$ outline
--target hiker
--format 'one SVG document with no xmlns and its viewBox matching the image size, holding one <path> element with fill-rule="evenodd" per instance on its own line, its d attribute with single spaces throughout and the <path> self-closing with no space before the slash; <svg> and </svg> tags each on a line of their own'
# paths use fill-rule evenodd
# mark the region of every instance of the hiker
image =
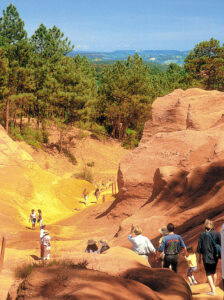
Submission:
<svg viewBox="0 0 224 300">
<path fill-rule="evenodd" d="M 192 247 L 188 247 L 187 250 L 188 255 L 186 256 L 185 257 L 186 262 L 187 260 L 188 266 L 187 275 L 190 285 L 197 284 L 197 282 L 193 274 L 197 269 L 197 258 L 195 253 L 194 252 Z"/>
<path fill-rule="evenodd" d="M 86 205 L 88 197 L 88 193 L 89 194 L 86 188 L 83 190 L 84 204 L 85 202 L 85 206 Z"/>
<path fill-rule="evenodd" d="M 161 234 L 160 240 L 159 238 L 159 248 L 162 242 L 163 238 L 163 237 L 168 235 L 167 226 L 163 226 L 159 229 L 159 233 Z M 164 261 L 165 253 L 163 252 L 161 252 L 159 259 L 161 262 L 161 266 L 163 269 L 164 265 Z"/>
<path fill-rule="evenodd" d="M 39 208 L 38 210 L 38 215 L 37 224 L 38 222 L 41 229 L 41 227 L 43 222 L 42 213 L 42 212 Z"/>
<path fill-rule="evenodd" d="M 99 240 L 100 245 L 101 243 L 101 249 L 99 251 L 100 255 L 101 254 L 110 248 L 110 246 L 109 246 L 107 241 L 105 239 L 101 239 L 102 240 Z"/>
<path fill-rule="evenodd" d="M 29 223 L 31 220 L 32 226 L 32 230 L 36 229 L 35 228 L 36 220 L 36 214 L 34 209 L 32 209 L 31 212 L 29 219 Z"/>
<path fill-rule="evenodd" d="M 44 248 L 43 239 L 46 226 L 47 225 L 42 224 L 40 228 L 40 258 L 43 259 L 44 257 Z"/>
<path fill-rule="evenodd" d="M 212 220 L 206 219 L 204 224 L 205 228 L 205 232 L 204 232 L 200 235 L 198 244 L 197 249 L 198 254 L 199 252 L 199 265 L 201 262 L 201 257 L 202 257 L 205 270 L 209 285 L 211 289 L 212 290 L 207 293 L 209 295 L 215 296 L 215 286 L 217 279 L 216 269 L 218 261 L 218 254 L 216 249 L 216 245 L 220 245 L 221 247 L 221 237 L 220 233 L 214 230 L 214 225 Z"/>
<path fill-rule="evenodd" d="M 100 193 L 99 189 L 98 187 L 95 191 L 94 195 L 95 195 L 96 199 L 97 203 L 100 195 Z"/>
<path fill-rule="evenodd" d="M 51 246 L 50 242 L 51 238 L 48 231 L 46 230 L 45 229 L 44 234 L 42 238 L 42 240 L 44 251 L 43 260 L 49 260 L 50 258 L 50 254 Z"/>
<path fill-rule="evenodd" d="M 98 249 L 97 242 L 95 240 L 91 239 L 89 239 L 87 243 L 87 246 L 85 250 L 86 253 L 98 253 Z"/>
<path fill-rule="evenodd" d="M 167 225 L 168 235 L 163 237 L 162 242 L 159 248 L 156 256 L 156 260 L 158 260 L 162 252 L 164 252 L 165 256 L 164 257 L 164 268 L 169 268 L 171 265 L 171 269 L 175 272 L 177 272 L 178 262 L 178 256 L 182 248 L 184 251 L 185 256 L 187 254 L 186 249 L 186 247 L 183 240 L 181 236 L 174 233 L 174 226 L 171 222 Z"/>
<path fill-rule="evenodd" d="M 143 257 L 148 261 L 148 255 L 151 253 L 155 253 L 156 251 L 153 245 L 150 240 L 146 237 L 142 235 L 142 230 L 139 226 L 135 226 L 132 224 L 129 236 L 128 235 L 128 239 L 133 245 L 133 246 L 132 250 L 138 254 L 139 255 Z M 135 235 L 135 237 L 133 237 L 133 232 Z"/>
</svg>

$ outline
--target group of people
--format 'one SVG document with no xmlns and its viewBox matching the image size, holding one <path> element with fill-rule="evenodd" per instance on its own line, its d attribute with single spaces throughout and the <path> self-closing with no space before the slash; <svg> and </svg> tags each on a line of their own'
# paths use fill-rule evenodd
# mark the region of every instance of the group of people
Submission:
<svg viewBox="0 0 224 300">
<path fill-rule="evenodd" d="M 86 253 L 96 253 L 101 254 L 110 248 L 110 246 L 108 244 L 107 240 L 103 239 L 102 239 L 98 241 L 99 247 L 98 246 L 96 241 L 92 239 L 89 239 L 87 243 L 87 246 L 85 250 Z"/>
<path fill-rule="evenodd" d="M 134 247 L 131 249 L 141 256 L 148 260 L 149 253 L 154 253 L 156 261 L 161 261 L 161 267 L 169 268 L 176 272 L 178 268 L 178 262 L 179 254 L 183 253 L 185 259 L 188 265 L 187 276 L 190 285 L 197 284 L 194 273 L 197 269 L 197 257 L 193 250 L 193 246 L 186 247 L 182 237 L 174 232 L 175 228 L 173 224 L 169 223 L 167 226 L 163 226 L 159 231 L 162 235 L 159 241 L 159 247 L 157 251 L 151 242 L 147 237 L 143 236 L 141 228 L 132 224 L 128 239 Z M 208 282 L 211 290 L 206 294 L 214 296 L 215 294 L 215 286 L 217 278 L 216 269 L 219 257 L 218 249 L 218 245 L 221 245 L 221 237 L 220 233 L 214 230 L 214 225 L 212 221 L 207 218 L 204 224 L 205 230 L 200 236 L 197 247 L 198 258 L 198 262 L 200 265 L 202 259 Z"/>
<path fill-rule="evenodd" d="M 85 206 L 87 204 L 87 200 L 89 195 L 89 193 L 87 189 L 88 188 L 84 188 L 83 193 L 82 193 L 84 198 L 84 202 Z M 94 194 L 96 198 L 96 201 L 97 203 L 100 196 L 100 192 L 99 188 L 96 188 L 95 192 L 94 193 Z"/>
<path fill-rule="evenodd" d="M 39 208 L 38 211 L 38 217 L 37 215 L 37 214 L 36 214 L 34 209 L 32 209 L 31 212 L 29 219 L 29 223 L 30 221 L 32 225 L 32 230 L 36 229 L 35 228 L 36 222 L 39 223 L 39 227 L 40 225 L 40 228 L 43 223 L 42 212 Z"/>
<path fill-rule="evenodd" d="M 30 221 L 32 224 L 32 230 L 36 229 L 35 228 L 36 222 L 39 223 L 40 229 L 40 259 L 43 260 L 49 260 L 50 258 L 50 251 L 51 247 L 50 242 L 51 238 L 47 229 L 46 231 L 46 225 L 43 224 L 42 210 L 38 209 L 38 214 L 37 216 L 34 209 L 32 209 L 31 212 L 29 219 L 29 223 Z"/>
<path fill-rule="evenodd" d="M 157 251 L 150 240 L 145 236 L 142 235 L 142 230 L 139 226 L 135 226 L 132 224 L 128 240 L 132 243 L 133 247 L 132 250 L 147 260 L 150 253 L 155 253 L 155 261 L 160 261 L 162 267 L 171 269 L 176 273 L 178 269 L 178 262 L 179 254 L 182 253 L 188 265 L 187 276 L 190 285 L 197 284 L 197 280 L 195 279 L 194 274 L 202 260 L 208 281 L 211 290 L 207 294 L 214 296 L 215 294 L 215 286 L 217 279 L 216 268 L 220 254 L 217 248 L 221 246 L 221 236 L 219 232 L 215 231 L 213 221 L 206 219 L 204 224 L 205 230 L 200 236 L 197 247 L 198 259 L 191 245 L 187 248 L 181 236 L 175 233 L 175 227 L 171 222 L 166 226 L 162 226 L 159 230 L 161 237 L 159 241 L 159 246 Z M 51 247 L 50 242 L 51 238 L 48 231 L 43 223 L 42 211 L 38 208 L 38 217 L 36 214 L 34 209 L 32 209 L 29 219 L 32 224 L 32 228 L 34 231 L 36 222 L 40 224 L 40 255 L 42 260 L 46 260 L 50 259 L 50 251 Z M 90 253 L 102 253 L 109 249 L 110 247 L 105 239 L 98 240 L 98 244 L 94 239 L 88 240 L 85 252 Z M 86 196 L 85 201 L 87 201 L 88 190 L 82 193 Z M 100 196 L 97 192 L 96 197 Z"/>
</svg>

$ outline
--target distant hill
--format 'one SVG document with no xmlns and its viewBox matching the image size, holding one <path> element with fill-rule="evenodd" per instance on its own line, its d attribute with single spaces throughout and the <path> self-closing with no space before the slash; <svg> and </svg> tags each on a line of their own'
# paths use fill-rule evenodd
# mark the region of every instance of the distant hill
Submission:
<svg viewBox="0 0 224 300">
<path fill-rule="evenodd" d="M 82 56 L 86 56 L 91 62 L 96 63 L 112 63 L 117 60 L 126 60 L 129 55 L 132 56 L 137 52 L 143 59 L 146 62 L 152 62 L 160 64 L 164 64 L 167 65 L 171 63 L 176 63 L 183 66 L 185 57 L 189 54 L 190 51 L 167 50 L 142 50 L 138 51 L 134 50 L 115 50 L 117 51 L 109 52 L 105 52 L 83 51 L 73 51 L 70 55 L 74 56 L 78 55 Z"/>
</svg>

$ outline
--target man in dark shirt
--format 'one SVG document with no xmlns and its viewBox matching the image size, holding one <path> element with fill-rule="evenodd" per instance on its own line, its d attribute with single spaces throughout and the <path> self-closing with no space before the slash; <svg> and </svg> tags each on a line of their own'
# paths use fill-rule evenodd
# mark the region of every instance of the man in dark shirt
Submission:
<svg viewBox="0 0 224 300">
<path fill-rule="evenodd" d="M 171 267 L 173 271 L 177 272 L 178 260 L 178 256 L 182 248 L 184 251 L 186 256 L 186 247 L 183 240 L 180 235 L 175 234 L 174 231 L 174 226 L 171 222 L 167 225 L 168 235 L 164 237 L 156 255 L 156 259 L 158 259 L 162 251 L 163 253 L 163 250 L 165 254 L 164 261 L 164 267 L 167 268 Z"/>
<path fill-rule="evenodd" d="M 206 274 L 211 290 L 211 291 L 207 293 L 214 296 L 215 294 L 215 286 L 217 278 L 216 269 L 218 259 L 214 243 L 221 245 L 221 237 L 220 233 L 216 232 L 214 229 L 214 225 L 212 221 L 208 219 L 205 222 L 205 232 L 200 235 L 198 244 L 197 251 L 199 254 L 199 263 L 201 263 L 201 256 L 202 256 L 204 267 Z"/>
</svg>

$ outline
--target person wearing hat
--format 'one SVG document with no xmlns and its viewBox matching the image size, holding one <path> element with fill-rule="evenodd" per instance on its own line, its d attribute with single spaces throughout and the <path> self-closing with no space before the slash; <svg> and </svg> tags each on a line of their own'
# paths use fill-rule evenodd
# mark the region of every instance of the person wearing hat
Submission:
<svg viewBox="0 0 224 300">
<path fill-rule="evenodd" d="M 159 248 L 161 244 L 164 237 L 168 235 L 167 225 L 166 227 L 165 225 L 163 226 L 158 230 L 161 235 L 160 239 L 159 240 Z M 161 264 L 162 269 L 164 266 L 164 259 L 165 255 L 164 252 L 161 252 L 160 256 L 159 260 L 160 258 Z"/>
<path fill-rule="evenodd" d="M 89 239 L 87 243 L 87 246 L 85 250 L 86 253 L 98 253 L 98 249 L 97 242 L 95 240 L 91 239 Z"/>
<path fill-rule="evenodd" d="M 44 249 L 44 254 L 42 259 L 45 260 L 49 260 L 50 258 L 50 254 L 51 246 L 50 242 L 51 238 L 48 231 L 46 230 L 45 229 L 44 234 L 42 238 L 42 241 Z"/>
<path fill-rule="evenodd" d="M 47 225 L 42 224 L 40 228 L 40 256 L 42 260 L 44 256 L 44 248 L 43 239 L 46 226 Z"/>
<path fill-rule="evenodd" d="M 148 261 L 148 255 L 151 253 L 155 253 L 156 251 L 153 245 L 149 239 L 145 236 L 142 235 L 142 230 L 139 226 L 135 226 L 132 224 L 129 236 L 128 235 L 128 240 L 132 243 L 133 247 L 132 250 L 138 254 L 139 255 L 143 257 Z M 135 237 L 133 237 L 133 232 L 135 235 Z"/>
<path fill-rule="evenodd" d="M 110 248 L 110 245 L 109 247 L 107 240 L 103 239 L 102 239 L 100 240 L 99 241 L 100 245 L 101 243 L 101 249 L 99 251 L 100 254 L 104 252 Z"/>
</svg>

